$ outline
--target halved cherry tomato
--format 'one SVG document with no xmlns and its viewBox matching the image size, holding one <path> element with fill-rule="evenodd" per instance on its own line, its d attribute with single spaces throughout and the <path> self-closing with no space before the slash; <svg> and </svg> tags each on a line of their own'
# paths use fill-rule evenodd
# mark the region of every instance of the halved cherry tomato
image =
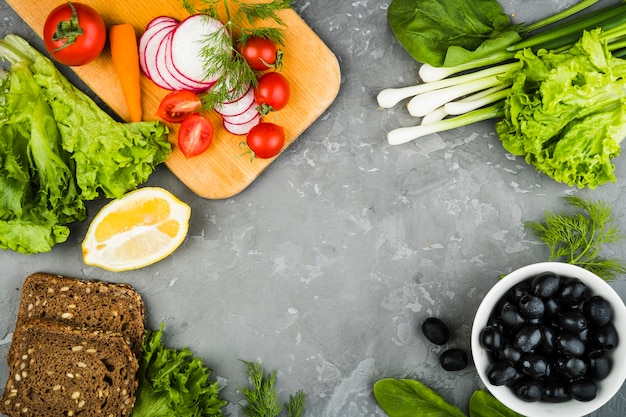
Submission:
<svg viewBox="0 0 626 417">
<path fill-rule="evenodd" d="M 178 146 L 185 157 L 188 158 L 198 155 L 206 151 L 212 142 L 214 129 L 212 123 L 203 116 L 196 114 L 189 116 L 181 123 L 178 134 Z"/>
<path fill-rule="evenodd" d="M 156 115 L 167 122 L 175 123 L 179 123 L 185 120 L 189 116 L 197 112 L 201 109 L 202 105 L 200 98 L 195 94 L 189 91 L 180 90 L 182 91 L 174 91 L 166 95 L 162 100 L 157 110 Z"/>
<path fill-rule="evenodd" d="M 285 107 L 290 98 L 291 91 L 289 83 L 285 77 L 281 73 L 275 72 L 270 72 L 265 74 L 258 79 L 258 83 L 255 89 L 255 98 L 261 109 L 269 107 L 269 111 L 274 110 L 278 111 Z M 265 115 L 268 111 L 263 111 Z"/>
<path fill-rule="evenodd" d="M 261 122 L 252 128 L 247 135 L 246 142 L 248 146 L 255 156 L 262 159 L 271 158 L 278 154 L 283 148 L 285 139 L 283 127 L 269 122 Z"/>
<path fill-rule="evenodd" d="M 62 64 L 70 66 L 79 66 L 89 63 L 99 56 L 105 44 L 107 33 L 104 21 L 95 9 L 85 4 L 68 2 L 58 6 L 50 12 L 44 24 L 43 37 L 46 48 L 54 60 Z"/>
<path fill-rule="evenodd" d="M 248 39 L 245 44 L 240 47 L 239 51 L 242 56 L 247 62 L 251 68 L 257 71 L 263 71 L 273 67 L 280 69 L 282 62 L 282 52 L 274 42 L 268 39 L 253 36 Z"/>
</svg>

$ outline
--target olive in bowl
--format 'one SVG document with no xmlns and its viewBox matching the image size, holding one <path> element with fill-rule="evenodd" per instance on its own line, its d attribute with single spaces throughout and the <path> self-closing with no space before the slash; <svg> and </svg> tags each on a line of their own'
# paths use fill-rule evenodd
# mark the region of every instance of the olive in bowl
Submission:
<svg viewBox="0 0 626 417">
<path fill-rule="evenodd" d="M 481 380 L 495 397 L 509 408 L 521 414 L 534 417 L 564 415 L 569 417 L 584 416 L 601 407 L 617 393 L 626 378 L 626 334 L 626 306 L 609 284 L 585 269 L 565 263 L 545 262 L 520 268 L 498 281 L 481 302 L 473 323 L 471 341 L 473 359 Z"/>
</svg>

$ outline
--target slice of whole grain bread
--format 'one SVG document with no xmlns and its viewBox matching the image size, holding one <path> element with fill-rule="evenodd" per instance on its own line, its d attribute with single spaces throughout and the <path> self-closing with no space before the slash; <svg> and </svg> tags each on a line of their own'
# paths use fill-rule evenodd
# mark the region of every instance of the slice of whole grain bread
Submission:
<svg viewBox="0 0 626 417">
<path fill-rule="evenodd" d="M 96 330 L 77 329 L 48 320 L 31 319 L 20 325 L 20 331 L 15 333 L 13 343 L 15 356 L 9 364 L 9 376 L 0 405 L 0 412 L 12 417 L 104 416 L 125 417 L 130 413 L 135 400 L 134 394 L 137 386 L 136 374 L 138 369 L 137 359 L 122 336 L 118 334 Z"/>
<path fill-rule="evenodd" d="M 137 359 L 141 354 L 141 347 L 144 331 L 145 309 L 141 296 L 130 285 L 91 280 L 85 280 L 44 273 L 34 273 L 26 278 L 23 284 L 20 304 L 17 316 L 15 337 L 23 323 L 31 319 L 54 321 L 74 327 L 120 333 L 126 339 Z M 13 360 L 14 350 L 12 346 L 6 360 Z"/>
</svg>

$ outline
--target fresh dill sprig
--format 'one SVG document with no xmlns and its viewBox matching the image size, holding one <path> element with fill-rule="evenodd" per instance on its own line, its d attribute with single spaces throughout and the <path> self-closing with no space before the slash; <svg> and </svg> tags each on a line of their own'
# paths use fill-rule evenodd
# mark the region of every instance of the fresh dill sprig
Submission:
<svg viewBox="0 0 626 417">
<path fill-rule="evenodd" d="M 279 415 L 284 408 L 279 399 L 275 386 L 276 374 L 275 370 L 266 376 L 263 367 L 257 362 L 242 361 L 246 366 L 246 370 L 251 386 L 249 387 L 239 387 L 246 399 L 246 404 L 241 406 L 243 414 L 249 417 L 275 417 Z M 298 390 L 293 396 L 290 396 L 287 408 L 290 417 L 300 417 L 304 411 L 306 396 L 302 390 Z"/>
<path fill-rule="evenodd" d="M 210 80 L 217 73 L 222 74 L 216 83 L 207 93 L 202 95 L 203 108 L 210 110 L 217 104 L 232 100 L 245 92 L 250 85 L 255 86 L 257 82 L 256 74 L 239 52 L 238 47 L 244 44 L 251 37 L 267 38 L 278 44 L 283 44 L 285 23 L 278 13 L 282 10 L 291 8 L 291 0 L 273 0 L 267 3 L 249 3 L 239 0 L 182 0 L 182 7 L 190 14 L 203 14 L 224 22 L 224 30 L 207 37 L 202 53 L 202 57 L 206 71 L 205 78 Z M 266 26 L 269 21 L 278 26 Z M 233 14 L 230 10 L 236 10 Z M 223 47 L 229 45 L 228 49 Z"/>
<path fill-rule="evenodd" d="M 570 263 L 584 268 L 594 273 L 607 281 L 614 279 L 617 275 L 626 273 L 626 264 L 620 259 L 603 257 L 601 252 L 604 245 L 618 242 L 626 237 L 612 222 L 614 221 L 611 208 L 606 202 L 588 200 L 574 196 L 563 198 L 578 212 L 572 213 L 554 213 L 546 212 L 544 221 L 531 221 L 526 223 L 526 227 L 531 229 L 539 239 L 547 245 L 551 252 L 550 260 Z"/>
</svg>

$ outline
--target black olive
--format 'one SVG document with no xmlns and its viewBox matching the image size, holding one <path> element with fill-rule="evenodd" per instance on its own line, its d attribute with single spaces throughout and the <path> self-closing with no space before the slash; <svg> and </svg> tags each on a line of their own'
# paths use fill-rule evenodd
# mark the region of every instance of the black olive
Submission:
<svg viewBox="0 0 626 417">
<path fill-rule="evenodd" d="M 530 281 L 525 280 L 519 283 L 512 287 L 507 293 L 508 299 L 512 302 L 516 304 L 520 301 L 522 297 L 532 294 L 532 287 Z"/>
<path fill-rule="evenodd" d="M 523 352 L 526 353 L 530 352 L 536 348 L 540 343 L 542 338 L 542 334 L 541 330 L 538 326 L 534 325 L 528 325 L 523 327 L 515 334 L 514 339 L 514 346 L 519 349 Z"/>
<path fill-rule="evenodd" d="M 500 313 L 500 317 L 503 324 L 506 328 L 514 330 L 521 328 L 525 323 L 524 319 L 520 313 L 518 307 L 514 304 L 509 302 L 504 304 Z"/>
<path fill-rule="evenodd" d="M 609 323 L 612 318 L 613 312 L 610 302 L 602 297 L 597 295 L 591 297 L 587 302 L 584 309 L 587 319 L 592 325 L 599 326 L 603 326 Z"/>
<path fill-rule="evenodd" d="M 530 353 L 522 356 L 520 363 L 521 371 L 525 374 L 531 377 L 536 378 L 542 377 L 546 374 L 548 366 L 548 361 L 542 356 L 535 354 Z"/>
<path fill-rule="evenodd" d="M 543 318 L 546 319 L 550 319 L 556 316 L 561 309 L 560 303 L 555 299 L 555 298 L 552 297 L 544 299 L 544 314 Z"/>
<path fill-rule="evenodd" d="M 579 401 L 590 401 L 596 398 L 597 392 L 597 385 L 591 379 L 587 378 L 581 378 L 571 382 L 570 387 L 571 396 L 575 399 Z"/>
<path fill-rule="evenodd" d="M 588 353 L 588 376 L 593 379 L 598 381 L 603 379 L 609 374 L 611 367 L 611 361 L 607 356 L 605 351 L 599 350 L 595 350 Z"/>
<path fill-rule="evenodd" d="M 494 362 L 488 367 L 487 372 L 487 377 L 489 381 L 492 385 L 499 386 L 505 385 L 509 384 L 517 378 L 518 373 L 514 366 L 507 361 L 500 360 Z"/>
<path fill-rule="evenodd" d="M 585 361 L 579 358 L 564 356 L 556 359 L 556 366 L 560 374 L 569 379 L 576 379 L 584 376 L 587 370 L 587 365 Z"/>
<path fill-rule="evenodd" d="M 586 318 L 580 311 L 576 310 L 564 310 L 559 313 L 556 318 L 557 324 L 564 330 L 568 332 L 573 334 L 577 334 L 586 329 L 587 329 L 588 323 Z"/>
<path fill-rule="evenodd" d="M 580 357 L 584 354 L 586 349 L 584 343 L 580 339 L 573 335 L 569 333 L 562 333 L 557 336 L 556 342 L 557 350 L 566 355 L 570 355 L 576 357 Z"/>
<path fill-rule="evenodd" d="M 542 383 L 538 380 L 532 379 L 525 379 L 517 383 L 515 388 L 518 397 L 523 400 L 527 402 L 533 402 L 538 401 L 541 399 L 543 391 L 543 387 Z"/>
<path fill-rule="evenodd" d="M 431 342 L 438 345 L 442 345 L 448 342 L 450 335 L 449 329 L 447 325 L 441 320 L 437 318 L 431 317 L 425 320 L 422 324 L 422 331 L 426 338 Z"/>
<path fill-rule="evenodd" d="M 541 327 L 542 337 L 538 350 L 542 353 L 548 355 L 552 354 L 555 351 L 556 339 L 560 331 L 554 326 L 550 325 L 546 325 Z"/>
<path fill-rule="evenodd" d="M 586 290 L 586 285 L 581 281 L 577 278 L 566 278 L 558 292 L 557 297 L 559 301 L 563 304 L 571 306 L 577 306 L 584 298 Z"/>
<path fill-rule="evenodd" d="M 519 299 L 519 311 L 524 317 L 533 319 L 542 317 L 545 311 L 545 307 L 542 299 L 534 295 L 526 294 Z"/>
<path fill-rule="evenodd" d="M 517 363 L 521 359 L 523 352 L 519 349 L 515 348 L 514 346 L 507 344 L 501 349 L 500 353 L 500 357 L 509 361 L 512 363 Z"/>
<path fill-rule="evenodd" d="M 489 351 L 493 352 L 501 349 L 504 341 L 504 337 L 500 329 L 495 326 L 487 326 L 481 331 L 480 338 L 482 346 Z"/>
<path fill-rule="evenodd" d="M 448 371 L 458 371 L 464 369 L 468 364 L 468 358 L 466 353 L 464 350 L 457 348 L 452 348 L 443 352 L 440 356 L 440 363 L 443 368 Z"/>
<path fill-rule="evenodd" d="M 611 323 L 593 330 L 589 338 L 589 340 L 593 347 L 598 348 L 605 350 L 611 350 L 617 345 L 618 341 L 618 335 L 616 330 L 613 324 Z"/>
<path fill-rule="evenodd" d="M 542 399 L 547 402 L 555 403 L 559 403 L 567 401 L 571 398 L 567 385 L 564 381 L 556 379 L 550 379 L 544 383 L 544 389 Z"/>
<path fill-rule="evenodd" d="M 561 282 L 561 277 L 553 272 L 546 272 L 538 275 L 533 278 L 531 283 L 533 292 L 536 296 L 544 298 L 550 297 L 555 294 L 558 290 L 560 286 Z"/>
</svg>

